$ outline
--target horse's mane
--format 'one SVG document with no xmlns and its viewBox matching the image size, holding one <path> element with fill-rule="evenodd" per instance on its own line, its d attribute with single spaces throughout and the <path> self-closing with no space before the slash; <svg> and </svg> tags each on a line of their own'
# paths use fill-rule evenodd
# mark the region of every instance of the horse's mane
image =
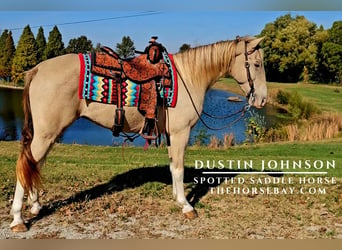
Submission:
<svg viewBox="0 0 342 250">
<path fill-rule="evenodd" d="M 219 78 L 230 72 L 232 61 L 235 56 L 235 52 L 236 48 L 237 40 L 230 41 L 228 40 L 226 41 L 220 41 L 212 44 L 191 48 L 183 52 L 180 52 L 174 55 L 177 69 L 181 72 L 183 78 L 187 78 L 187 82 L 191 80 L 192 84 L 199 84 L 204 81 L 208 84 L 208 80 L 212 84 Z"/>
<path fill-rule="evenodd" d="M 232 65 L 233 60 L 235 57 L 236 48 L 239 41 L 250 41 L 256 38 L 248 35 L 244 37 L 237 37 L 237 39 L 233 40 L 220 41 L 215 43 L 200 46 L 192 48 L 183 52 L 180 52 L 174 55 L 177 69 L 188 82 L 194 85 L 199 85 L 207 83 L 211 85 L 215 83 L 218 79 L 230 73 Z"/>
</svg>

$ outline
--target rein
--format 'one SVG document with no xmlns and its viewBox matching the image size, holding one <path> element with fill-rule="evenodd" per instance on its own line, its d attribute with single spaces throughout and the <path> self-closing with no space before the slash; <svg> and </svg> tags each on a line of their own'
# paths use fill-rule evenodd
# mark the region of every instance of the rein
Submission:
<svg viewBox="0 0 342 250">
<path fill-rule="evenodd" d="M 246 112 L 250 109 L 250 105 L 247 103 L 246 105 L 236 112 L 233 113 L 226 116 L 214 116 L 204 111 L 202 113 L 207 116 L 214 119 L 224 119 L 235 116 L 235 115 L 240 114 L 240 116 L 236 119 L 227 125 L 222 127 L 216 128 L 209 126 L 203 119 L 195 104 L 190 92 L 182 76 L 176 67 L 176 70 L 179 76 L 183 83 L 183 87 L 184 86 L 189 97 L 193 107 L 199 119 L 204 125 L 207 129 L 216 131 L 221 130 L 228 128 L 229 128 L 242 119 Z"/>
<path fill-rule="evenodd" d="M 215 119 L 224 119 L 232 117 L 237 115 L 240 114 L 240 116 L 238 117 L 233 121 L 229 123 L 229 124 L 222 127 L 216 128 L 209 126 L 203 119 L 195 104 L 190 92 L 182 76 L 176 67 L 176 70 L 184 86 L 189 97 L 193 107 L 199 119 L 207 129 L 211 130 L 215 130 L 215 131 L 224 129 L 229 128 L 242 119 L 251 106 L 248 102 L 251 97 L 252 97 L 252 101 L 254 104 L 255 98 L 255 91 L 254 82 L 252 78 L 251 77 L 250 69 L 250 65 L 248 61 L 247 42 L 246 40 L 245 42 L 245 66 L 250 89 L 249 93 L 246 96 L 247 102 L 241 109 L 236 112 L 223 116 L 214 116 L 204 111 L 202 111 L 202 115 L 203 114 L 210 118 Z"/>
</svg>

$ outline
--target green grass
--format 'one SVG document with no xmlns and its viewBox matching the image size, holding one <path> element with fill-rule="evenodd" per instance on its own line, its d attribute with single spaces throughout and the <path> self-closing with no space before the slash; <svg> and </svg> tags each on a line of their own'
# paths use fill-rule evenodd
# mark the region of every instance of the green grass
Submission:
<svg viewBox="0 0 342 250">
<path fill-rule="evenodd" d="M 162 173 L 165 174 L 164 179 L 170 178 L 168 171 L 168 157 L 166 148 L 150 148 L 147 152 L 139 147 L 130 147 L 126 148 L 102 146 L 90 146 L 57 144 L 49 155 L 46 164 L 42 169 L 43 180 L 47 189 L 57 189 L 61 186 L 70 186 L 77 187 L 76 191 L 102 183 L 110 181 L 115 176 L 137 169 L 144 171 L 143 168 L 160 168 Z M 267 144 L 235 146 L 227 150 L 220 149 L 214 150 L 210 150 L 205 147 L 189 147 L 187 151 L 185 163 L 186 168 L 194 168 L 196 160 L 207 161 L 230 160 L 253 161 L 256 170 L 260 169 L 259 163 L 262 159 L 266 161 L 273 160 L 279 161 L 284 160 L 296 161 L 303 160 L 313 160 L 331 161 L 335 159 L 336 169 L 332 170 L 328 170 L 329 176 L 342 177 L 342 138 L 332 140 L 317 142 L 279 143 Z M 13 194 L 13 190 L 15 182 L 15 163 L 17 158 L 19 147 L 19 142 L 0 142 L 0 162 L 1 190 L 0 199 L 2 202 L 8 200 Z M 152 190 L 150 191 L 154 193 L 162 187 L 156 184 L 151 184 Z M 158 180 L 158 176 L 151 178 L 151 183 Z M 319 171 L 312 168 L 311 171 Z"/>
<path fill-rule="evenodd" d="M 291 92 L 297 92 L 306 99 L 311 101 L 314 103 L 323 111 L 342 113 L 342 86 L 336 86 L 324 84 L 295 84 L 273 83 L 268 83 L 268 89 L 271 90 L 277 89 L 287 90 Z"/>
</svg>

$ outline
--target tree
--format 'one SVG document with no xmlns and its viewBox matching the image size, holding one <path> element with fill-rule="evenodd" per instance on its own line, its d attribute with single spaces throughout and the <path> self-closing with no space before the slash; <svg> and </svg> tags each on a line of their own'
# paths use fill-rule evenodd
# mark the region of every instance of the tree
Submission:
<svg viewBox="0 0 342 250">
<path fill-rule="evenodd" d="M 332 26 L 330 30 L 328 31 L 329 33 L 329 41 L 337 44 L 342 45 L 342 21 L 335 21 Z"/>
<path fill-rule="evenodd" d="M 94 51 L 98 52 L 101 51 L 101 45 L 102 47 L 101 43 L 97 43 L 95 49 L 94 47 Z"/>
<path fill-rule="evenodd" d="M 124 36 L 121 43 L 117 43 L 116 46 L 116 51 L 120 57 L 125 58 L 131 57 L 134 56 L 135 52 L 134 42 L 133 42 L 129 36 Z"/>
<path fill-rule="evenodd" d="M 0 62 L 0 78 L 3 78 L 7 80 L 8 81 L 10 81 L 11 75 L 11 71 L 13 59 L 15 52 L 15 47 L 12 35 L 12 32 L 10 31 L 7 36 L 5 43 L 4 49 L 1 55 Z"/>
<path fill-rule="evenodd" d="M 64 44 L 62 40 L 62 36 L 57 27 L 58 26 L 54 26 L 54 27 L 50 33 L 49 34 L 48 40 L 44 54 L 44 59 L 47 59 L 62 55 L 64 54 Z"/>
<path fill-rule="evenodd" d="M 326 72 L 328 72 L 324 65 L 323 64 L 323 56 L 322 51 L 323 45 L 326 41 L 327 42 L 329 35 L 327 30 L 324 30 L 322 24 L 316 32 L 316 34 L 314 38 L 317 48 L 317 54 L 316 58 L 317 62 L 317 66 L 316 70 L 313 74 L 312 78 L 317 81 L 322 82 L 327 82 L 326 77 L 328 73 Z"/>
<path fill-rule="evenodd" d="M 8 36 L 9 32 L 8 30 L 4 30 L 0 37 L 0 60 L 2 56 L 3 56 L 5 48 L 6 42 L 6 40 Z"/>
<path fill-rule="evenodd" d="M 38 63 L 44 60 L 44 52 L 46 48 L 46 39 L 44 35 L 44 31 L 42 27 L 40 27 L 37 34 L 36 38 L 37 48 L 37 61 Z"/>
<path fill-rule="evenodd" d="M 77 38 L 75 38 L 70 40 L 68 45 L 66 49 L 66 53 L 86 53 L 92 51 L 93 47 L 91 40 L 88 40 L 86 36 L 81 36 Z"/>
<path fill-rule="evenodd" d="M 184 43 L 179 49 L 179 53 L 189 50 L 191 47 L 191 45 L 189 44 Z"/>
<path fill-rule="evenodd" d="M 19 40 L 13 61 L 12 66 L 12 79 L 16 82 L 23 80 L 24 76 L 24 72 L 30 69 L 37 64 L 37 45 L 33 34 L 29 25 L 27 25 L 24 29 L 22 34 Z"/>
<path fill-rule="evenodd" d="M 264 41 L 265 61 L 265 67 L 268 81 L 298 82 L 303 76 L 303 71 L 305 67 L 307 71 L 306 74 L 312 75 L 315 71 L 318 65 L 317 62 L 317 46 L 314 39 L 317 28 L 316 24 L 310 22 L 303 16 L 297 16 L 294 18 L 289 14 L 277 18 L 275 22 L 267 24 L 260 34 L 266 37 Z"/>
<path fill-rule="evenodd" d="M 0 37 L 0 71 L 2 67 L 4 67 L 2 60 L 2 58 L 4 54 L 6 44 L 6 40 L 8 36 L 8 30 L 5 29 L 2 33 Z M 1 76 L 0 74 L 0 78 L 1 80 Z"/>
<path fill-rule="evenodd" d="M 342 83 L 342 40 L 341 35 L 342 37 L 342 21 L 334 22 L 332 28 L 328 32 L 329 36 L 326 42 L 323 43 L 321 55 L 322 55 L 322 67 L 326 73 L 325 76 L 326 81 L 331 82 L 335 82 Z"/>
</svg>

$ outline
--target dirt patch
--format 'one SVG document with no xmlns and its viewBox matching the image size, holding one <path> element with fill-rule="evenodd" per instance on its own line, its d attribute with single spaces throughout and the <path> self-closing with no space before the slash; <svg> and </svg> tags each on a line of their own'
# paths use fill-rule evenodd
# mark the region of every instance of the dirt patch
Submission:
<svg viewBox="0 0 342 250">
<path fill-rule="evenodd" d="M 83 193 L 82 199 L 72 192 L 66 192 L 65 197 L 56 198 L 52 191 L 43 193 L 42 197 L 44 207 L 41 214 L 36 217 L 30 217 L 28 206 L 24 211 L 24 215 L 30 224 L 30 230 L 25 233 L 12 233 L 8 227 L 11 221 L 10 210 L 10 201 L 0 212 L 1 225 L 0 230 L 0 238 L 71 239 L 126 239 L 130 238 L 141 239 L 271 239 L 290 239 L 331 238 L 342 239 L 342 209 L 341 194 L 342 186 L 340 180 L 337 184 L 329 187 L 326 194 L 282 195 L 215 195 L 204 187 L 200 191 L 202 195 L 195 205 L 199 217 L 193 221 L 184 218 L 179 207 L 172 201 L 171 190 L 171 185 L 157 182 L 150 182 L 135 188 L 130 188 L 110 193 L 103 193 L 92 199 L 89 193 Z M 190 195 L 195 187 L 188 184 L 186 190 Z"/>
</svg>

